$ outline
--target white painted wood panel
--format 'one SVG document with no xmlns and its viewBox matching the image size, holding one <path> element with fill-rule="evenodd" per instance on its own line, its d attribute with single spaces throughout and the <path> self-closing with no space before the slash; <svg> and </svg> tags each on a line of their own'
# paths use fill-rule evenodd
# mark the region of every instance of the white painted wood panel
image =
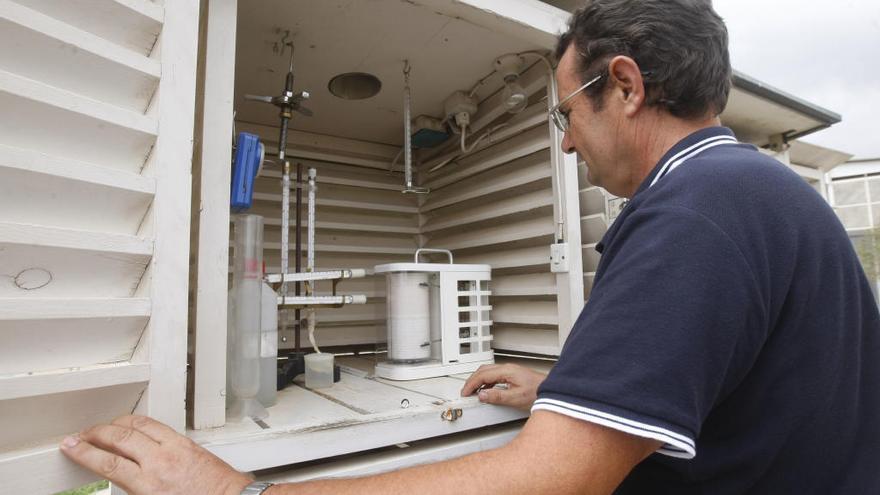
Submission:
<svg viewBox="0 0 880 495">
<path fill-rule="evenodd" d="M 586 216 L 594 214 L 605 214 L 605 196 L 603 192 L 600 188 L 593 186 L 580 190 L 579 195 L 580 216 Z M 585 166 L 578 164 L 579 169 L 585 169 Z"/>
<path fill-rule="evenodd" d="M 61 456 L 56 447 L 62 436 L 133 411 L 144 412 L 182 430 L 184 410 L 190 183 L 198 1 L 180 0 L 166 6 L 140 0 L 0 0 L 0 24 L 7 50 L 0 54 L 0 106 L 10 118 L 0 121 L 0 418 L 0 480 L 16 493 L 53 493 L 94 479 Z M 167 50 L 156 50 L 160 36 Z"/>
<path fill-rule="evenodd" d="M 518 420 L 526 416 L 524 412 L 507 408 L 480 404 L 475 397 L 462 398 L 458 392 L 464 380 L 455 378 L 439 378 L 406 382 L 392 382 L 371 379 L 356 371 L 343 373 L 343 382 L 330 388 L 311 391 L 296 385 L 280 392 L 278 404 L 268 409 L 270 414 L 264 422 L 269 428 L 264 430 L 252 422 L 228 423 L 224 428 L 188 432 L 192 438 L 240 470 L 261 469 L 362 451 L 409 441 L 471 430 L 484 426 Z M 440 413 L 451 407 L 462 408 L 463 416 L 455 422 L 443 421 Z M 369 358 L 341 358 L 340 363 L 357 367 L 369 366 Z M 410 402 L 408 407 L 400 406 L 404 398 Z"/>
<path fill-rule="evenodd" d="M 158 4 L 149 0 L 65 0 L 61 2 L 54 0 L 14 0 L 20 4 L 38 11 L 109 41 L 144 55 L 150 55 L 161 31 L 164 18 L 164 9 Z"/>
<path fill-rule="evenodd" d="M 559 331 L 555 328 L 541 328 L 525 326 L 515 326 L 499 324 L 492 329 L 495 336 L 493 346 L 502 349 L 516 352 L 529 353 L 550 356 L 558 356 L 561 350 L 559 343 Z"/>
<path fill-rule="evenodd" d="M 598 269 L 599 262 L 601 255 L 595 249 L 595 244 L 591 244 L 583 246 L 582 253 L 584 267 L 584 271 L 587 273 L 594 272 Z"/>
<path fill-rule="evenodd" d="M 582 236 L 582 242 L 585 244 L 594 244 L 599 242 L 602 238 L 607 230 L 608 226 L 604 212 L 600 213 L 595 213 L 584 216 L 581 217 L 580 225 Z"/>
<path fill-rule="evenodd" d="M 556 300 L 546 301 L 524 300 L 503 298 L 496 298 L 496 302 L 493 303 L 493 310 L 492 317 L 495 322 L 499 324 L 506 323 L 524 325 L 543 325 L 554 326 L 558 324 L 558 319 L 556 311 Z"/>
<path fill-rule="evenodd" d="M 140 397 L 144 389 L 144 383 L 133 383 L 80 391 L 60 393 L 0 401 L 0 418 L 16 418 L 20 421 L 27 417 L 26 428 L 22 424 L 8 425 L 3 429 L 1 453 L 7 453 L 16 450 L 57 442 L 65 435 L 79 431 L 89 424 L 97 422 L 108 422 L 120 415 L 131 411 Z M 29 493 L 44 493 L 51 487 L 44 487 L 38 479 L 29 481 L 35 489 Z"/>
<path fill-rule="evenodd" d="M 467 432 L 462 434 L 415 442 L 378 452 L 362 454 L 352 458 L 336 460 L 282 472 L 277 472 L 257 477 L 261 481 L 268 481 L 277 483 L 288 482 L 299 482 L 317 479 L 342 478 L 371 475 L 392 471 L 398 469 L 457 458 L 468 454 L 500 447 L 511 441 L 519 432 L 521 427 L 517 422 L 509 426 Z"/>
<path fill-rule="evenodd" d="M 136 233 L 153 199 L 153 193 L 78 180 L 48 172 L 36 172 L 25 169 L 0 166 L 4 179 L 0 184 L 0 222 L 8 223 L 44 225 L 61 228 L 132 235 Z M 66 195 L 58 195 L 56 191 L 67 191 Z M 132 181 L 131 185 L 137 187 L 141 185 Z M 111 210 L 106 205 L 115 205 Z"/>
<path fill-rule="evenodd" d="M 124 363 L 99 365 L 71 370 L 55 370 L 43 373 L 33 373 L 5 376 L 0 376 L 0 400 L 5 400 L 92 389 L 132 383 L 145 384 L 149 379 L 149 365 L 143 364 L 135 365 Z"/>
<path fill-rule="evenodd" d="M 77 297 L 119 298 L 132 296 L 140 283 L 150 258 L 147 254 L 121 254 L 104 251 L 94 251 L 61 247 L 38 246 L 9 243 L 0 238 L 0 275 L 0 297 L 41 298 Z"/>
<path fill-rule="evenodd" d="M 0 374 L 12 374 L 78 368 L 105 363 L 126 361 L 130 359 L 143 334 L 148 318 L 144 316 L 119 316 L 113 317 L 95 316 L 76 318 L 56 318 L 48 320 L 31 319 L 27 320 L 0 319 L 0 339 L 3 343 L 0 352 Z"/>
<path fill-rule="evenodd" d="M 6 49 L 0 52 L 0 68 L 4 70 L 100 101 L 141 112 L 145 110 L 157 87 L 161 71 L 159 62 L 53 18 L 14 3 L 10 0 L 3 0 L 0 4 L 0 29 L 4 34 L 4 42 Z"/>
<path fill-rule="evenodd" d="M 0 144 L 34 150 L 58 157 L 69 157 L 99 165 L 135 172 L 140 171 L 156 138 L 157 123 L 148 117 L 104 104 L 0 71 L 0 106 L 10 115 L 18 115 L 17 120 L 5 119 L 0 122 Z"/>
<path fill-rule="evenodd" d="M 490 286 L 493 296 L 556 296 L 557 290 L 555 275 L 549 273 L 531 273 L 519 275 L 501 275 L 493 276 Z"/>
</svg>

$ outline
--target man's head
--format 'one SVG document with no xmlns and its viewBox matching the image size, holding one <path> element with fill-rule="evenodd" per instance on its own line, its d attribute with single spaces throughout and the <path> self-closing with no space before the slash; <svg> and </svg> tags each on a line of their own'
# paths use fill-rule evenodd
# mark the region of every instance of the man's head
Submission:
<svg viewBox="0 0 880 495">
<path fill-rule="evenodd" d="M 590 181 L 618 195 L 631 194 L 653 165 L 649 159 L 660 159 L 649 149 L 659 143 L 672 146 L 686 130 L 710 125 L 724 109 L 730 89 L 731 70 L 727 46 L 727 32 L 723 22 L 712 8 L 710 0 L 588 0 L 585 6 L 573 15 L 568 31 L 562 35 L 557 46 L 559 95 L 561 100 L 594 78 L 598 80 L 563 104 L 560 110 L 569 117 L 570 124 L 562 144 L 566 152 L 578 151 L 588 164 Z"/>
</svg>

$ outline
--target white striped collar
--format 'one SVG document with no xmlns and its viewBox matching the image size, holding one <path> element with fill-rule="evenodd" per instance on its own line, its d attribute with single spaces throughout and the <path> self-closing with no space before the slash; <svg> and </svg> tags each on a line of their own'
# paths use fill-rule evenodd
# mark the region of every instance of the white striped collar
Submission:
<svg viewBox="0 0 880 495">
<path fill-rule="evenodd" d="M 669 158 L 661 167 L 648 187 L 651 187 L 673 170 L 689 159 L 713 147 L 726 144 L 739 144 L 735 137 L 727 134 L 717 135 L 702 140 L 680 151 Z"/>
</svg>

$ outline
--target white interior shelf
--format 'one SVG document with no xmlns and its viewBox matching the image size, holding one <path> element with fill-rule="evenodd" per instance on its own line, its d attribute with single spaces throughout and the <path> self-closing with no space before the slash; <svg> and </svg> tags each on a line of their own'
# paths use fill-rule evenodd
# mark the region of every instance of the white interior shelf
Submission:
<svg viewBox="0 0 880 495">
<path fill-rule="evenodd" d="M 250 471 L 342 455 L 519 420 L 528 416 L 527 412 L 505 407 L 481 404 L 475 396 L 461 398 L 460 391 L 469 374 L 410 381 L 393 381 L 373 377 L 374 357 L 337 357 L 337 363 L 343 367 L 340 381 L 329 388 L 312 390 L 305 388 L 301 375 L 295 383 L 279 393 L 277 404 L 268 409 L 270 416 L 259 424 L 249 419 L 238 422 L 228 422 L 225 427 L 187 432 L 190 437 L 240 470 Z M 461 417 L 455 421 L 443 420 L 440 415 L 451 408 L 463 410 Z M 524 364 L 546 371 L 551 363 L 546 361 L 528 360 Z"/>
</svg>

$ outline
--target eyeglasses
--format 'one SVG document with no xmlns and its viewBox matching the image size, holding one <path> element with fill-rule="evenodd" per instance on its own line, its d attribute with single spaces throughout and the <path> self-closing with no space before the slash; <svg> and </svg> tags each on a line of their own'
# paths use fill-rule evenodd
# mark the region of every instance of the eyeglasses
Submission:
<svg viewBox="0 0 880 495">
<path fill-rule="evenodd" d="M 600 74 L 558 102 L 549 112 L 550 118 L 559 130 L 564 133 L 568 131 L 569 125 L 568 112 L 563 112 L 561 109 L 562 105 L 587 88 L 601 79 L 605 74 Z"/>
</svg>

